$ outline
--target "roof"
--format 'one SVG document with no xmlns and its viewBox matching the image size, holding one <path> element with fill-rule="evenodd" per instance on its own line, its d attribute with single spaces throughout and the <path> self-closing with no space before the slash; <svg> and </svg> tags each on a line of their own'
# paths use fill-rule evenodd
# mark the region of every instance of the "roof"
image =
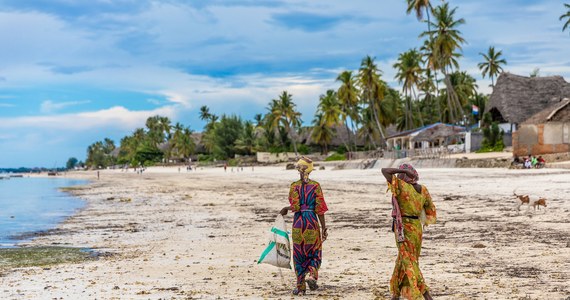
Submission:
<svg viewBox="0 0 570 300">
<path fill-rule="evenodd" d="M 448 137 L 452 136 L 463 135 L 465 132 L 465 128 L 460 126 L 456 126 L 445 124 L 438 124 L 438 125 L 425 129 L 420 132 L 414 137 L 411 139 L 414 141 L 430 141 Z"/>
<path fill-rule="evenodd" d="M 405 136 L 412 136 L 413 140 L 419 141 L 424 140 L 428 140 L 455 135 L 461 133 L 465 131 L 464 127 L 448 124 L 438 122 L 438 123 L 431 124 L 426 126 L 410 130 L 405 131 L 392 135 L 386 138 L 388 139 Z"/>
<path fill-rule="evenodd" d="M 541 124 L 549 122 L 570 122 L 570 98 L 565 98 L 565 99 L 548 107 L 537 113 L 528 119 L 521 124 Z"/>
<path fill-rule="evenodd" d="M 546 107 L 559 102 L 563 98 L 570 97 L 570 83 L 566 82 L 562 76 L 534 77 L 529 77 L 512 74 L 504 71 L 499 77 L 491 95 L 489 103 L 486 108 L 486 112 L 490 111 L 494 108 L 498 110 L 504 119 L 509 122 L 519 124 L 523 122 Z"/>
</svg>

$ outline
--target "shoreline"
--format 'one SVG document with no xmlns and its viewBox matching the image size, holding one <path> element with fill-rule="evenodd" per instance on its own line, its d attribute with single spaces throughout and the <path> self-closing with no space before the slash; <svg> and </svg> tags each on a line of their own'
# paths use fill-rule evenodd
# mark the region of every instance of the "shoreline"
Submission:
<svg viewBox="0 0 570 300">
<path fill-rule="evenodd" d="M 72 194 L 87 201 L 83 209 L 58 225 L 58 234 L 43 236 L 33 240 L 29 245 L 60 245 L 92 248 L 114 254 L 101 260 L 53 266 L 48 271 L 41 268 L 16 269 L 0 279 L 6 288 L 0 293 L 4 298 L 23 297 L 62 297 L 67 300 L 79 297 L 114 299 L 124 298 L 141 299 L 175 298 L 234 299 L 289 298 L 295 279 L 289 270 L 280 271 L 268 265 L 255 265 L 266 243 L 266 233 L 280 208 L 287 200 L 288 186 L 295 178 L 295 172 L 281 167 L 260 167 L 242 172 L 225 172 L 218 168 L 178 173 L 176 168 L 151 167 L 141 175 L 110 170 L 100 171 L 101 179 L 96 180 L 96 171 L 70 175 L 65 178 L 92 179 L 90 183 L 73 190 Z M 435 298 L 446 299 L 541 297 L 546 296 L 556 299 L 570 296 L 570 290 L 562 283 L 570 280 L 570 262 L 564 260 L 570 253 L 570 246 L 561 242 L 570 239 L 570 224 L 565 221 L 570 204 L 564 195 L 570 191 L 570 187 L 559 187 L 570 175 L 565 169 L 514 170 L 492 169 L 419 169 L 421 177 L 435 199 L 439 222 L 425 232 L 421 267 Z M 321 183 L 331 211 L 327 218 L 331 233 L 325 245 L 319 295 L 329 298 L 385 299 L 388 295 L 388 284 L 396 252 L 389 226 L 389 203 L 378 170 L 332 170 L 328 168 L 314 171 L 313 178 Z M 549 200 L 547 209 L 535 212 L 531 209 L 515 210 L 517 203 L 512 196 L 512 185 L 519 186 L 517 193 L 532 192 L 532 185 L 541 186 Z M 539 284 L 548 278 L 549 285 Z M 551 269 L 553 263 L 560 268 Z"/>
</svg>

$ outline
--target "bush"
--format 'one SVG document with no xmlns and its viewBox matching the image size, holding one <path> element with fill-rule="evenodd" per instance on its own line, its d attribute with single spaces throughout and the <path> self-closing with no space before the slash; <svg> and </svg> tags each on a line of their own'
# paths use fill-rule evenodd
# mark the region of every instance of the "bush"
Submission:
<svg viewBox="0 0 570 300">
<path fill-rule="evenodd" d="M 339 161 L 346 160 L 345 155 L 340 153 L 335 153 L 325 159 L 325 161 Z"/>
<path fill-rule="evenodd" d="M 298 147 L 298 152 L 301 154 L 306 155 L 310 153 L 310 149 L 307 145 L 303 144 L 300 144 Z"/>
<path fill-rule="evenodd" d="M 336 153 L 341 154 L 345 154 L 347 151 L 346 147 L 344 145 L 340 145 L 340 147 L 339 145 L 335 151 Z"/>
<path fill-rule="evenodd" d="M 198 157 L 198 161 L 201 162 L 213 162 L 214 160 L 214 156 L 210 155 L 203 154 L 199 154 Z"/>
</svg>

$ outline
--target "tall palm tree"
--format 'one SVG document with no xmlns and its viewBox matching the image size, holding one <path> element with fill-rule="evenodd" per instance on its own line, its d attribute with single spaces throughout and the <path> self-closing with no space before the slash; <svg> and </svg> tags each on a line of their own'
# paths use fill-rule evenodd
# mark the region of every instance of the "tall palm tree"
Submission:
<svg viewBox="0 0 570 300">
<path fill-rule="evenodd" d="M 326 155 L 328 152 L 328 145 L 331 143 L 334 133 L 330 126 L 327 126 L 325 118 L 323 112 L 317 113 L 313 122 L 313 127 L 312 131 L 311 136 L 314 142 L 321 146 L 321 153 Z"/>
<path fill-rule="evenodd" d="M 374 149 L 378 148 L 376 142 L 380 136 L 377 127 L 375 124 L 374 117 L 370 107 L 367 107 L 362 112 L 362 125 L 357 132 L 357 136 L 364 139 L 367 145 L 373 145 Z"/>
<path fill-rule="evenodd" d="M 236 148 L 243 151 L 248 155 L 255 153 L 256 140 L 255 131 L 255 127 L 252 122 L 246 121 L 244 124 L 244 129 L 241 135 L 237 141 L 236 139 Z"/>
<path fill-rule="evenodd" d="M 369 106 L 372 112 L 374 120 L 384 142 L 385 144 L 385 135 L 382 128 L 380 119 L 378 115 L 378 107 L 384 95 L 381 92 L 384 87 L 380 78 L 381 72 L 375 63 L 373 58 L 367 55 L 362 61 L 359 71 L 358 82 L 361 93 L 361 98 L 365 104 Z"/>
<path fill-rule="evenodd" d="M 560 16 L 559 20 L 562 21 L 564 20 L 562 19 L 567 19 L 564 25 L 563 26 L 562 31 L 564 31 L 570 28 L 570 4 L 565 3 L 564 5 L 566 10 L 568 10 L 564 14 Z"/>
<path fill-rule="evenodd" d="M 490 85 L 494 87 L 494 77 L 498 76 L 503 70 L 501 65 L 506 65 L 507 61 L 501 57 L 502 51 L 495 52 L 495 46 L 490 46 L 488 50 L 487 54 L 479 53 L 484 58 L 484 62 L 479 63 L 478 66 L 482 72 L 482 76 L 484 79 L 487 75 L 491 78 L 492 84 Z"/>
<path fill-rule="evenodd" d="M 458 52 L 462 50 L 461 45 L 466 42 L 462 37 L 460 31 L 456 28 L 466 22 L 463 18 L 457 19 L 455 17 L 457 7 L 450 10 L 448 2 L 441 5 L 431 10 L 435 20 L 430 22 L 434 29 L 421 34 L 420 37 L 429 36 L 433 36 L 433 45 L 431 45 L 438 69 L 444 74 L 444 82 L 446 86 L 447 94 L 447 103 L 452 123 L 460 120 L 461 109 L 458 98 L 454 91 L 450 80 L 449 75 L 454 69 L 459 69 L 457 58 L 462 55 Z"/>
<path fill-rule="evenodd" d="M 298 156 L 296 141 L 296 137 L 293 135 L 293 131 L 301 125 L 301 113 L 296 110 L 296 106 L 292 99 L 292 95 L 287 92 L 288 91 L 283 91 L 277 100 L 272 100 L 270 107 L 270 113 L 271 117 L 272 129 L 278 129 L 280 124 L 284 127 L 288 135 L 291 139 L 293 143 L 294 151 L 296 156 Z"/>
<path fill-rule="evenodd" d="M 336 80 L 341 82 L 341 85 L 338 90 L 337 93 L 342 114 L 341 113 L 342 120 L 345 124 L 348 134 L 349 144 L 351 134 L 356 129 L 354 124 L 359 122 L 358 101 L 358 91 L 356 87 L 355 79 L 351 71 L 344 71 L 338 75 Z M 349 118 L 351 122 L 351 129 L 349 129 L 348 122 Z M 354 143 L 355 151 L 356 149 L 356 140 L 355 138 Z"/>
<path fill-rule="evenodd" d="M 393 66 L 397 71 L 395 77 L 401 85 L 403 84 L 402 90 L 404 91 L 405 106 L 404 115 L 404 123 L 406 129 L 412 129 L 413 127 L 414 120 L 412 120 L 412 104 L 410 103 L 416 96 L 415 88 L 416 88 L 420 85 L 422 69 L 420 66 L 421 56 L 419 52 L 415 49 L 412 49 L 408 51 L 400 54 L 398 60 Z M 423 121 L 420 115 L 420 122 L 423 127 Z"/>
<path fill-rule="evenodd" d="M 200 119 L 204 121 L 207 120 L 209 120 L 211 117 L 211 115 L 209 111 L 209 107 L 205 105 L 200 108 Z"/>
<path fill-rule="evenodd" d="M 337 93 L 333 90 L 329 88 L 324 95 L 320 95 L 318 107 L 317 109 L 322 113 L 323 120 L 327 126 L 332 127 L 336 126 L 340 123 L 341 113 L 342 113 L 340 105 L 338 100 Z"/>
</svg>

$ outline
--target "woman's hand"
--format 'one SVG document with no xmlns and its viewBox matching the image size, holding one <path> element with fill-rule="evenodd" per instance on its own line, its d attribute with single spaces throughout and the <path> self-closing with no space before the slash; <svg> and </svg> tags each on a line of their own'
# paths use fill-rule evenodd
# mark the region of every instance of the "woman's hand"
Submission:
<svg viewBox="0 0 570 300">
<path fill-rule="evenodd" d="M 287 207 L 285 207 L 281 209 L 280 214 L 283 216 L 287 215 L 289 208 Z"/>
<path fill-rule="evenodd" d="M 413 171 L 409 170 L 406 169 L 405 172 L 406 176 L 413 180 L 414 180 L 418 179 L 416 177 L 416 175 Z"/>
<path fill-rule="evenodd" d="M 328 232 L 327 228 L 323 228 L 322 231 L 322 240 L 323 242 L 326 241 L 326 240 L 328 236 Z"/>
</svg>

